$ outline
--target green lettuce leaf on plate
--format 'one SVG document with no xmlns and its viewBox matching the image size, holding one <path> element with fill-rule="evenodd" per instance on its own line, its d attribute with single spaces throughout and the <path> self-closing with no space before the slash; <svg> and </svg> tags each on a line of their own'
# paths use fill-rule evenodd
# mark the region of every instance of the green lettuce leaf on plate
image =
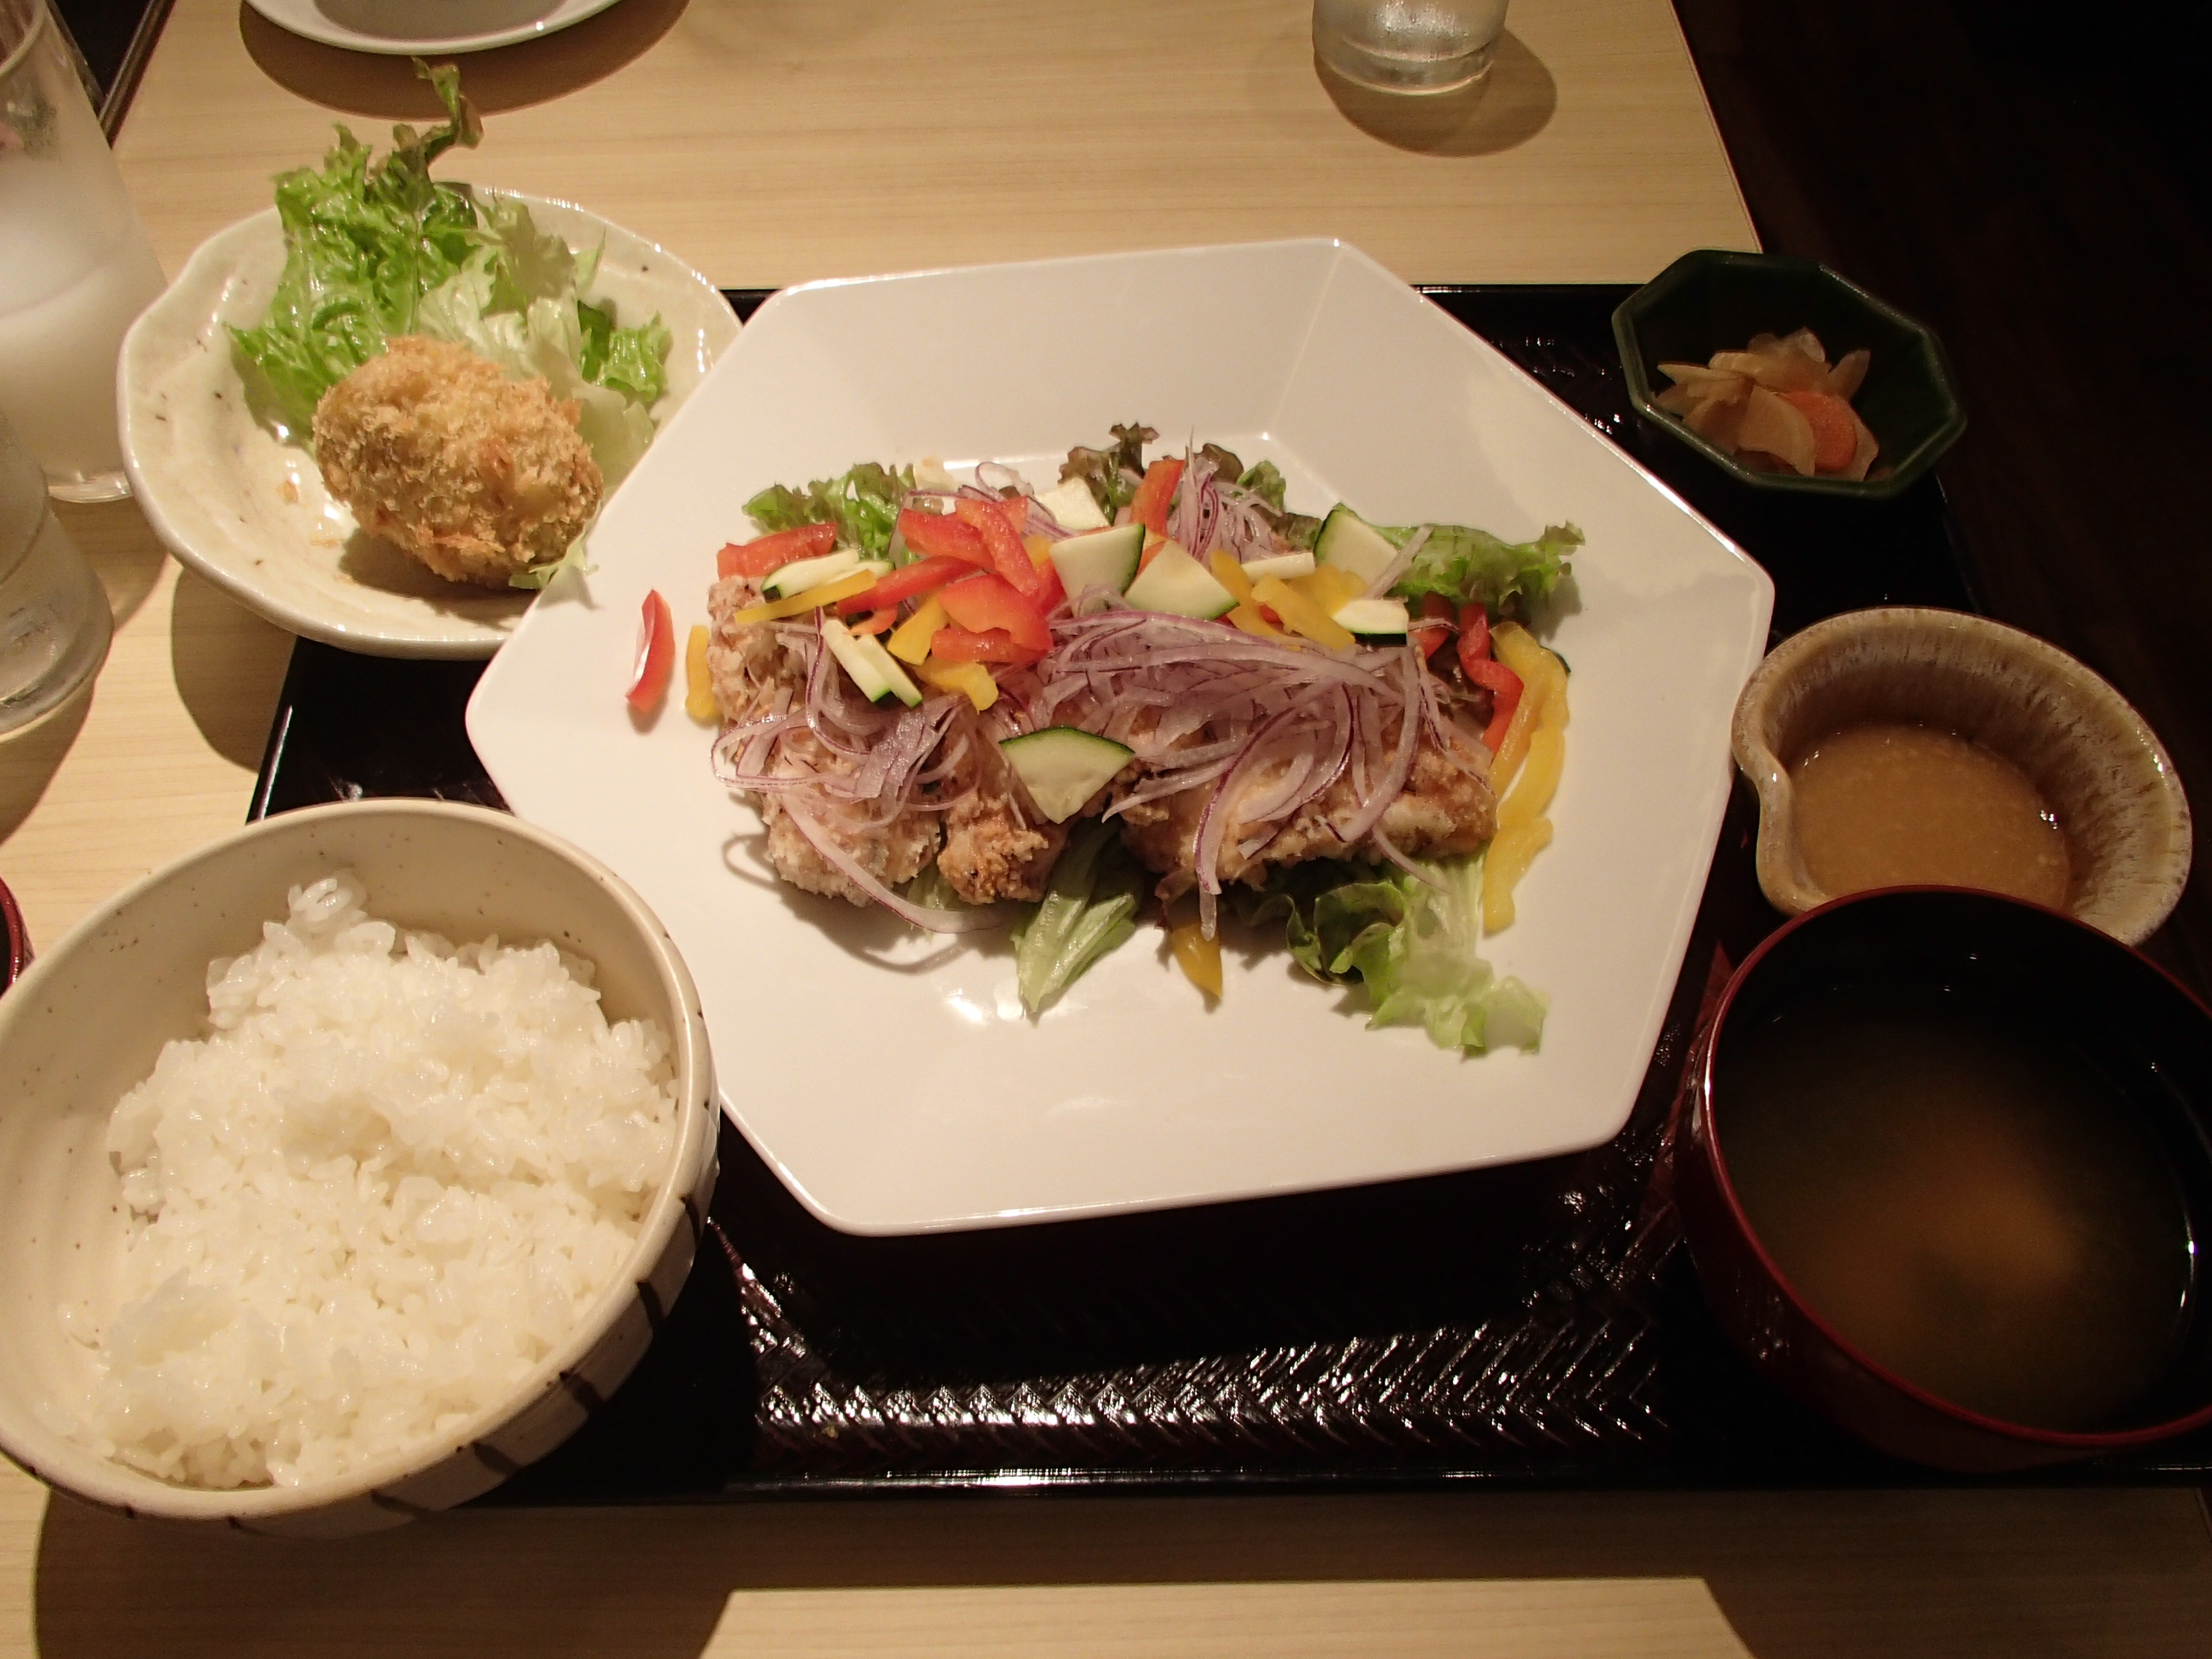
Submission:
<svg viewBox="0 0 2212 1659">
<path fill-rule="evenodd" d="M 839 544 L 860 548 L 871 557 L 890 557 L 900 502 L 916 485 L 912 466 L 893 469 L 865 461 L 838 477 L 812 481 L 801 489 L 777 483 L 760 492 L 744 505 L 763 535 L 814 523 L 836 523 L 839 527 Z"/>
<path fill-rule="evenodd" d="M 1034 1018 L 1094 963 L 1119 947 L 1134 933 L 1134 919 L 1146 885 L 1146 876 L 1121 848 L 1116 826 L 1094 819 L 1079 823 L 1056 864 L 1043 900 L 1014 929 L 1017 986 L 1025 1010 Z"/>
<path fill-rule="evenodd" d="M 1372 1006 L 1370 1026 L 1420 1024 L 1437 1046 L 1472 1053 L 1507 1045 L 1533 1050 L 1539 1045 L 1547 1005 L 1545 998 L 1515 977 L 1501 978 L 1479 953 L 1482 859 L 1478 855 L 1423 866 L 1435 884 L 1393 868 L 1317 861 L 1284 871 L 1263 890 L 1233 895 L 1248 925 L 1281 921 L 1292 956 L 1309 974 L 1328 983 L 1362 983 Z"/>
<path fill-rule="evenodd" d="M 1581 532 L 1572 525 L 1549 526 L 1534 542 L 1512 544 L 1485 531 L 1463 526 L 1436 525 L 1391 592 L 1417 605 L 1425 593 L 1437 592 L 1456 606 L 1480 601 L 1494 614 L 1506 612 L 1522 601 L 1548 596 L 1566 570 L 1568 556 L 1584 543 Z M 1375 526 L 1380 534 L 1402 549 L 1419 526 Z"/>
</svg>

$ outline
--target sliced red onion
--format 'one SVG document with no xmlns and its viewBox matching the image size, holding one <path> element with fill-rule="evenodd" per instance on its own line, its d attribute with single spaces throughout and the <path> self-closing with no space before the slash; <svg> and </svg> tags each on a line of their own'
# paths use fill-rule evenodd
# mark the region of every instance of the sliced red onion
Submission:
<svg viewBox="0 0 2212 1659">
<path fill-rule="evenodd" d="M 1370 596 L 1387 594 L 1401 580 L 1416 556 L 1431 535 L 1434 526 L 1424 525 L 1417 528 L 1397 555 L 1370 582 L 1365 592 Z"/>
<path fill-rule="evenodd" d="M 1419 736 L 1418 690 L 1408 685 L 1401 712 L 1399 739 L 1390 765 L 1371 790 L 1364 792 L 1364 804 L 1348 825 L 1338 832 L 1348 846 L 1357 846 L 1379 823 L 1388 807 L 1402 791 L 1411 772 Z M 1409 646 L 1404 650 L 1417 657 L 1417 649 Z"/>
<path fill-rule="evenodd" d="M 1122 814 L 1129 809 L 1151 800 L 1176 794 L 1201 785 L 1224 774 L 1233 762 L 1233 757 L 1207 767 L 1157 776 L 1152 781 L 1131 791 L 1107 808 L 1101 817 L 1109 817 Z"/>
<path fill-rule="evenodd" d="M 1246 824 L 1268 823 L 1288 814 L 1306 798 L 1300 793 L 1314 770 L 1315 757 L 1310 749 L 1304 749 L 1291 757 L 1283 775 L 1267 793 L 1255 800 L 1244 802 L 1239 815 Z"/>
<path fill-rule="evenodd" d="M 1435 890 L 1444 891 L 1444 884 L 1436 874 L 1410 859 L 1392 842 L 1378 824 L 1370 833 L 1369 838 L 1387 860 Z"/>
<path fill-rule="evenodd" d="M 1030 496 L 1026 533 L 1044 535 L 1049 540 L 1056 541 L 1067 538 L 1075 533 L 1071 528 L 1063 525 L 1037 497 Z"/>
<path fill-rule="evenodd" d="M 1193 861 L 1201 892 L 1220 892 L 1219 854 L 1243 775 L 1267 749 L 1272 738 L 1295 718 L 1296 709 L 1284 711 L 1258 727 L 1209 798 L 1195 830 Z"/>
<path fill-rule="evenodd" d="M 1001 926 L 1006 921 L 1004 908 L 994 906 L 961 911 L 918 905 L 906 899 L 870 872 L 841 846 L 825 827 L 813 821 L 808 812 L 793 802 L 785 802 L 782 808 L 800 833 L 822 856 L 872 897 L 917 927 L 932 933 L 950 933 L 984 931 Z"/>
</svg>

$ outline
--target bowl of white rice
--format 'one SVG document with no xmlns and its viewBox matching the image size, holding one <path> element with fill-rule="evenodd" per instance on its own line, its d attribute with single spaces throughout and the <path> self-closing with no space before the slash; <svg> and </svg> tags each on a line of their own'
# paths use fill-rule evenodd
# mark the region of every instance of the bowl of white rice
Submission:
<svg viewBox="0 0 2212 1659">
<path fill-rule="evenodd" d="M 562 1443 L 629 1374 L 687 1278 L 712 1190 L 719 1115 L 704 1027 L 690 975 L 660 923 L 620 878 L 559 839 L 496 811 L 431 800 L 371 800 L 288 813 L 253 825 L 141 881 L 86 918 L 0 997 L 0 1450 L 53 1487 L 125 1515 L 223 1522 L 256 1531 L 331 1536 L 386 1528 L 474 1497 Z"/>
</svg>

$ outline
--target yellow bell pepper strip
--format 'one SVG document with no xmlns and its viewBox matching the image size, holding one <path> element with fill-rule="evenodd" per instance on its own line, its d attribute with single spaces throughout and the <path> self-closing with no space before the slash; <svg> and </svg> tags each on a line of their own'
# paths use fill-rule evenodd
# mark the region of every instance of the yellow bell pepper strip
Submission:
<svg viewBox="0 0 2212 1659">
<path fill-rule="evenodd" d="M 920 665 L 928 656 L 931 641 L 938 631 L 950 623 L 950 617 L 939 599 L 933 593 L 891 635 L 886 647 L 893 656 L 909 665 Z"/>
<path fill-rule="evenodd" d="M 1538 854 L 1553 838 L 1553 827 L 1548 818 L 1540 817 L 1510 830 L 1501 830 L 1492 842 L 1485 860 L 1481 902 L 1483 931 L 1492 934 L 1510 926 L 1516 914 L 1512 892 Z"/>
<path fill-rule="evenodd" d="M 1565 666 L 1556 654 L 1541 646 L 1518 623 L 1508 622 L 1498 624 L 1492 635 L 1496 656 L 1515 670 L 1532 688 L 1540 679 L 1549 684 L 1560 704 L 1556 723 L 1565 726 Z M 1547 711 L 1540 707 L 1535 713 L 1540 722 Z"/>
<path fill-rule="evenodd" d="M 1554 795 L 1563 769 L 1565 741 L 1564 731 L 1555 725 L 1540 724 L 1528 740 L 1525 763 L 1511 790 L 1498 806 L 1496 823 L 1501 831 L 1518 827 L 1545 815 Z"/>
<path fill-rule="evenodd" d="M 1323 614 L 1333 617 L 1334 612 L 1350 600 L 1364 596 L 1365 583 L 1340 567 L 1322 565 L 1307 575 L 1289 579 L 1287 586 L 1311 601 Z"/>
<path fill-rule="evenodd" d="M 732 614 L 729 619 L 732 626 L 743 626 L 799 615 L 823 607 L 872 586 L 877 580 L 873 574 L 864 570 L 789 597 L 747 608 Z"/>
<path fill-rule="evenodd" d="M 1528 660 L 1529 674 L 1524 693 L 1496 750 L 1491 771 L 1492 788 L 1502 794 L 1511 785 L 1525 757 L 1529 740 L 1546 720 L 1562 728 L 1565 723 L 1565 671 L 1554 655 L 1539 647 Z M 1559 712 L 1549 712 L 1555 702 Z"/>
<path fill-rule="evenodd" d="M 1224 983 L 1221 947 L 1218 938 L 1204 938 L 1201 923 L 1194 919 L 1171 928 L 1169 943 L 1175 959 L 1190 981 L 1211 999 L 1218 1000 L 1223 996 Z"/>
<path fill-rule="evenodd" d="M 1547 813 L 1563 772 L 1568 710 L 1567 677 L 1564 664 L 1516 623 L 1502 623 L 1493 630 L 1491 641 L 1498 657 L 1527 682 L 1492 767 L 1492 787 L 1503 793 L 1495 834 L 1484 866 L 1482 906 L 1484 930 L 1492 933 L 1510 925 L 1516 913 L 1512 892 L 1538 854 L 1553 838 L 1553 827 Z"/>
<path fill-rule="evenodd" d="M 1304 646 L 1305 642 L 1292 636 L 1285 635 L 1268 623 L 1258 610 L 1251 604 L 1238 604 L 1227 615 L 1226 619 L 1240 629 L 1255 636 Z"/>
<path fill-rule="evenodd" d="M 1240 561 L 1224 550 L 1216 550 L 1209 556 L 1208 565 L 1212 575 L 1237 602 L 1224 618 L 1240 629 L 1257 637 L 1280 640 L 1289 637 L 1267 620 L 1254 603 L 1253 588 Z"/>
<path fill-rule="evenodd" d="M 942 662 L 933 659 L 919 663 L 917 672 L 925 681 L 939 690 L 965 693 L 978 713 L 988 709 L 998 700 L 998 685 L 988 669 L 979 662 Z"/>
<path fill-rule="evenodd" d="M 1254 600 L 1275 612 L 1288 629 L 1333 650 L 1349 650 L 1354 646 L 1354 636 L 1304 595 L 1278 577 L 1268 576 L 1253 585 Z"/>
<path fill-rule="evenodd" d="M 712 684 L 708 659 L 710 630 L 706 625 L 693 625 L 687 637 L 685 660 L 687 690 L 685 710 L 691 719 L 705 724 L 719 723 L 722 716 Z"/>
</svg>

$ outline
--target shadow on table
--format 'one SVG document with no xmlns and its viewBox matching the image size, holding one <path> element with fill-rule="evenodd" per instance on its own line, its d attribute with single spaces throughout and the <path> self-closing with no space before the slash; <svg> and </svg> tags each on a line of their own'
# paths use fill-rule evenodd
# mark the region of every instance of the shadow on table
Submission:
<svg viewBox="0 0 2212 1659">
<path fill-rule="evenodd" d="M 56 514 L 70 538 L 93 565 L 106 592 L 114 625 L 119 630 L 136 615 L 156 585 L 167 555 L 148 526 L 142 511 L 129 500 L 93 504 L 55 503 Z"/>
<path fill-rule="evenodd" d="M 1316 57 L 1314 69 L 1327 94 L 1352 125 L 1395 148 L 1423 154 L 1465 156 L 1496 154 L 1526 143 L 1548 124 L 1558 106 L 1558 88 L 1549 69 L 1510 30 L 1500 37 L 1490 75 L 1474 85 L 1456 91 L 1426 94 L 1381 92 L 1353 84 Z"/>
<path fill-rule="evenodd" d="M 170 624 L 173 672 L 179 699 L 207 743 L 225 759 L 250 771 L 258 767 L 266 744 L 270 723 L 292 648 L 292 636 L 248 611 L 190 569 L 181 569 L 173 597 Z"/>
<path fill-rule="evenodd" d="M 0 842 L 13 835 L 35 808 L 74 744 L 86 718 L 97 678 L 81 687 L 58 707 L 22 728 L 0 735 Z"/>
<path fill-rule="evenodd" d="M 486 115 L 548 101 L 604 78 L 641 55 L 665 34 L 686 9 L 688 0 L 624 0 L 592 17 L 539 38 L 488 51 L 443 56 L 462 65 L 464 86 L 471 101 Z M 250 57 L 272 80 L 301 96 L 338 110 L 393 120 L 436 120 L 443 113 L 434 94 L 416 76 L 409 57 L 361 52 L 320 44 L 291 33 L 241 3 L 239 31 Z"/>
</svg>

